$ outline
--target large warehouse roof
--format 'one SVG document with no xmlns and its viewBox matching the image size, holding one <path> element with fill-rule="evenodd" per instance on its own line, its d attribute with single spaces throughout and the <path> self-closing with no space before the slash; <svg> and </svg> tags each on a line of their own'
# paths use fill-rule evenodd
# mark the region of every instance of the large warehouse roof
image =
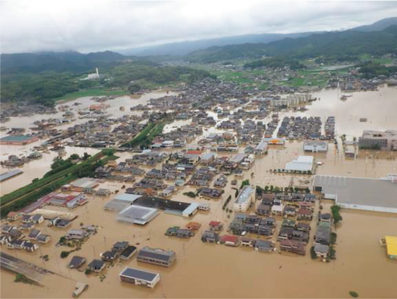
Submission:
<svg viewBox="0 0 397 299">
<path fill-rule="evenodd" d="M 313 186 L 316 191 L 321 186 L 321 192 L 327 197 L 331 197 L 335 198 L 337 204 L 341 205 L 348 208 L 397 213 L 397 183 L 393 182 L 390 178 L 378 179 L 366 178 L 346 177 L 334 176 L 316 175 L 314 181 Z"/>
<path fill-rule="evenodd" d="M 313 170 L 313 166 L 314 160 L 313 156 L 298 156 L 298 158 L 286 164 L 286 168 L 287 170 L 302 171 L 311 171 Z"/>
<path fill-rule="evenodd" d="M 143 225 L 149 222 L 158 215 L 158 213 L 157 209 L 139 206 L 131 205 L 126 208 L 120 212 L 118 217 L 118 221 L 129 222 L 131 223 Z"/>
</svg>

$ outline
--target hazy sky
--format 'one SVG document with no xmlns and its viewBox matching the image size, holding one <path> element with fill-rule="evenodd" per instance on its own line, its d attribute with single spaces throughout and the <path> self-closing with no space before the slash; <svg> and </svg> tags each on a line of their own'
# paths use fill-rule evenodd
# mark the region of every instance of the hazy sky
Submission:
<svg viewBox="0 0 397 299">
<path fill-rule="evenodd" d="M 9 1 L 0 3 L 1 45 L 1 53 L 75 50 L 84 52 L 122 49 L 178 41 L 256 33 L 283 33 L 325 30 L 340 30 L 371 23 L 383 18 L 397 16 L 397 2 L 361 1 L 352 2 L 340 1 L 255 1 L 247 0 L 209 1 L 203 0 L 163 1 L 39 1 Z"/>
</svg>

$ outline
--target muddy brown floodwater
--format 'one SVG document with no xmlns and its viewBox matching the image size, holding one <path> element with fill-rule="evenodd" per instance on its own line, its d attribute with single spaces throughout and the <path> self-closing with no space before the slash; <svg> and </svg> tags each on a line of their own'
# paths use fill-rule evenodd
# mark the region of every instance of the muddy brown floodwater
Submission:
<svg viewBox="0 0 397 299">
<path fill-rule="evenodd" d="M 79 216 L 69 228 L 79 228 L 81 223 L 101 226 L 96 235 L 90 237 L 81 249 L 65 259 L 60 259 L 60 252 L 70 249 L 54 246 L 67 230 L 57 229 L 40 224 L 38 228 L 52 237 L 52 241 L 33 253 L 7 249 L 2 245 L 1 250 L 58 273 L 46 279 L 44 288 L 13 282 L 15 275 L 1 270 L 1 298 L 69 298 L 77 281 L 89 283 L 89 290 L 82 294 L 81 298 L 254 298 L 349 298 L 349 291 L 355 291 L 363 298 L 397 298 L 397 262 L 387 258 L 385 248 L 379 245 L 379 239 L 386 235 L 397 235 L 397 218 L 395 214 L 388 214 L 342 210 L 343 222 L 337 229 L 336 260 L 326 263 L 311 259 L 309 249 L 313 243 L 319 203 L 316 203 L 315 217 L 311 223 L 312 229 L 306 257 L 283 253 L 264 253 L 255 251 L 250 248 L 235 248 L 201 242 L 201 235 L 211 220 L 221 220 L 226 228 L 235 215 L 224 211 L 221 206 L 230 194 L 235 197 L 230 182 L 234 177 L 228 176 L 229 182 L 221 199 L 208 201 L 199 198 L 191 199 L 182 194 L 195 188 L 184 186 L 172 199 L 187 202 L 210 202 L 210 212 L 198 212 L 192 219 L 162 213 L 145 227 L 118 222 L 116 213 L 102 210 L 104 205 L 115 196 L 105 198 L 91 197 L 87 205 L 71 210 Z M 135 258 L 126 262 L 119 262 L 103 271 L 106 278 L 101 281 L 99 275 L 86 276 L 83 272 L 68 269 L 66 265 L 74 255 L 86 257 L 89 262 L 111 247 L 116 241 L 128 241 L 139 248 L 146 246 L 175 250 L 177 257 L 176 263 L 169 269 L 138 263 Z M 317 173 L 365 177 L 381 177 L 397 171 L 397 162 L 394 155 L 369 152 L 364 152 L 356 159 L 346 159 L 341 151 L 331 144 L 326 154 L 316 153 L 312 156 L 325 163 L 317 168 Z M 267 155 L 257 158 L 252 169 L 247 172 L 238 180 L 249 179 L 251 184 L 263 186 L 270 185 L 286 187 L 292 181 L 310 181 L 310 176 L 270 173 L 270 169 L 284 168 L 286 163 L 303 153 L 302 142 L 293 141 L 283 146 L 271 146 Z M 160 273 L 162 279 L 153 290 L 120 282 L 118 275 L 126 265 Z M 166 229 L 171 226 L 184 226 L 191 221 L 201 222 L 202 226 L 193 238 L 185 240 L 164 236 Z M 107 182 L 99 186 L 122 192 L 121 183 Z M 334 97 L 331 91 L 324 91 L 320 101 L 313 103 L 306 113 L 323 116 L 311 111 L 319 103 L 323 102 L 328 92 Z M 392 129 L 396 122 L 385 119 L 387 126 L 373 124 L 375 129 Z M 368 96 L 371 100 L 371 92 L 355 95 L 344 103 L 356 101 L 355 97 Z M 343 121 L 343 115 L 331 112 L 323 117 L 335 114 L 337 125 L 339 120 Z M 272 240 L 276 240 L 282 219 L 277 217 L 278 226 Z M 129 157 L 129 153 L 120 153 L 120 162 Z M 362 129 L 346 127 L 353 135 Z M 50 260 L 46 263 L 38 257 L 48 254 Z M 324 209 L 328 211 L 332 203 L 323 201 Z M 67 211 L 66 208 L 46 207 L 49 209 Z M 179 126 L 190 122 L 179 122 L 168 127 Z M 396 90 L 388 89 L 395 95 Z"/>
<path fill-rule="evenodd" d="M 234 194 L 229 181 L 224 197 L 217 201 L 210 201 L 211 208 L 210 212 L 200 212 L 190 219 L 162 213 L 145 227 L 116 222 L 116 213 L 103 210 L 103 205 L 109 201 L 114 195 L 107 198 L 90 198 L 89 203 L 72 211 L 78 215 L 71 228 L 78 228 L 80 223 L 99 225 L 102 229 L 89 239 L 76 254 L 87 258 L 89 262 L 101 253 L 111 248 L 115 242 L 124 240 L 136 245 L 140 248 L 146 245 L 176 251 L 178 261 L 169 269 L 138 263 L 134 257 L 131 261 L 116 264 L 103 272 L 106 277 L 101 283 L 99 275 L 86 275 L 75 270 L 69 270 L 66 266 L 73 254 L 65 259 L 60 259 L 60 253 L 66 248 L 53 246 L 67 231 L 47 227 L 42 224 L 38 228 L 52 236 L 50 244 L 42 245 L 36 253 L 2 249 L 23 259 L 47 268 L 65 277 L 53 276 L 45 288 L 13 283 L 14 275 L 1 271 L 2 281 L 1 296 L 13 298 L 61 298 L 70 296 L 75 280 L 89 283 L 89 289 L 81 298 L 138 298 L 161 297 L 180 298 L 187 297 L 194 298 L 227 297 L 238 298 L 245 297 L 344 298 L 348 297 L 349 291 L 356 291 L 363 297 L 373 297 L 392 298 L 397 294 L 397 262 L 387 259 L 384 248 L 379 246 L 378 239 L 388 234 L 396 235 L 397 221 L 396 215 L 376 213 L 343 211 L 343 225 L 337 229 L 338 239 L 336 247 L 337 260 L 327 263 L 311 260 L 309 250 L 312 243 L 316 219 L 312 221 L 311 240 L 307 247 L 307 253 L 305 257 L 288 254 L 270 254 L 258 252 L 247 248 L 234 248 L 218 245 L 203 243 L 200 238 L 203 231 L 208 228 L 209 220 L 220 220 L 227 226 L 234 214 L 229 218 L 227 213 L 222 210 L 222 205 L 230 193 Z M 251 178 L 251 171 L 247 171 L 242 179 L 249 178 L 252 183 L 262 185 L 271 184 L 279 186 L 288 186 L 292 175 L 271 174 L 266 170 L 283 165 L 300 151 L 303 143 L 293 142 L 286 148 L 271 148 L 268 155 L 257 160 L 254 167 L 255 177 Z M 119 282 L 118 274 L 126 265 L 160 273 L 162 281 L 152 290 Z M 338 166 L 341 173 L 360 174 L 365 167 L 365 160 L 359 159 L 335 165 L 332 145 L 329 153 L 322 158 L 325 163 L 317 171 L 323 173 L 337 172 Z M 165 230 L 172 225 L 184 226 L 190 221 L 196 221 L 202 224 L 200 231 L 191 240 L 183 240 L 164 236 Z M 367 167 L 367 177 L 388 174 L 396 165 L 396 161 L 377 160 L 374 167 L 371 163 Z M 194 189 L 190 187 L 183 187 L 173 199 L 188 202 L 201 202 L 206 200 L 188 198 L 182 193 Z M 120 191 L 122 184 L 109 182 L 100 186 Z M 44 263 L 38 256 L 49 254 L 50 261 Z M 123 160 L 130 154 L 124 153 L 119 160 Z M 282 218 L 278 218 L 278 230 L 281 225 Z M 325 203 L 325 208 L 329 209 L 331 203 Z M 303 175 L 294 179 L 306 179 Z M 51 207 L 55 210 L 67 209 Z"/>
<path fill-rule="evenodd" d="M 45 173 L 49 171 L 54 158 L 58 155 L 56 152 L 51 152 L 47 153 L 43 153 L 43 158 L 29 162 L 18 168 L 22 170 L 23 174 L 0 183 L 0 196 L 3 196 L 19 188 L 32 182 L 33 179 L 42 177 Z M 158 98 L 167 95 L 176 95 L 172 92 L 160 91 L 155 91 L 133 98 L 126 96 L 119 97 L 105 102 L 111 106 L 105 111 L 112 116 L 116 117 L 120 117 L 127 114 L 136 114 L 140 115 L 142 111 L 130 111 L 130 108 L 140 104 L 145 105 L 151 98 Z M 38 120 L 53 118 L 61 118 L 64 112 L 60 111 L 56 114 L 44 115 L 37 114 L 29 117 L 11 117 L 10 121 L 3 125 L 9 128 L 15 127 L 25 128 L 27 133 L 31 132 L 30 128 L 34 126 L 33 123 Z M 0 160 L 3 161 L 7 159 L 9 155 L 25 156 L 29 155 L 34 147 L 39 145 L 46 140 L 41 140 L 27 145 L 19 146 L 11 146 L 1 145 L 0 150 Z M 83 110 L 96 103 L 90 99 L 93 97 L 85 97 L 63 103 L 56 106 L 69 105 L 71 110 L 75 112 L 77 118 L 77 112 Z M 82 155 L 86 152 L 91 155 L 97 153 L 98 149 L 89 148 L 65 147 L 66 155 L 67 158 L 72 154 L 77 154 Z M 55 128 L 59 129 L 65 129 L 70 126 L 87 122 L 90 119 L 77 119 L 73 123 L 62 125 Z M 5 173 L 11 169 L 0 165 L 0 173 Z M 7 136 L 6 132 L 0 132 L 0 137 Z M 125 111 L 120 111 L 119 106 L 125 107 Z M 72 105 L 76 103 L 81 103 L 77 106 Z"/>
</svg>

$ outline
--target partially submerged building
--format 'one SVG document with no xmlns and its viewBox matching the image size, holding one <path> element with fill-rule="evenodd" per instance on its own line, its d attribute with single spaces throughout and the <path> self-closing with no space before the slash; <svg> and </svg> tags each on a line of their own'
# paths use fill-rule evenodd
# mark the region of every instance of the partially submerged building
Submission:
<svg viewBox="0 0 397 299">
<path fill-rule="evenodd" d="M 286 170 L 291 171 L 313 171 L 314 165 L 314 157 L 310 156 L 298 156 L 298 158 L 286 164 Z"/>
<path fill-rule="evenodd" d="M 144 225 L 150 222 L 151 221 L 159 214 L 157 209 L 145 207 L 134 205 L 130 205 L 119 213 L 117 220 L 123 222 L 127 222 L 135 224 Z"/>
<path fill-rule="evenodd" d="M 328 150 L 328 142 L 326 141 L 321 141 L 311 140 L 307 140 L 309 141 L 305 141 L 303 145 L 303 148 L 305 152 L 327 152 Z"/>
<path fill-rule="evenodd" d="M 121 281 L 135 284 L 136 285 L 140 285 L 145 286 L 150 288 L 154 288 L 156 284 L 160 281 L 160 274 L 132 268 L 126 267 L 119 275 Z"/>
<path fill-rule="evenodd" d="M 234 211 L 241 212 L 246 212 L 254 201 L 255 197 L 255 189 L 249 185 L 245 185 L 239 194 L 234 204 Z"/>
<path fill-rule="evenodd" d="M 335 203 L 344 208 L 382 212 L 397 213 L 397 175 L 390 175 L 384 178 L 377 179 L 371 178 L 343 177 L 337 176 L 316 175 L 313 184 L 313 190 L 323 193 L 324 198 L 335 200 Z"/>
<path fill-rule="evenodd" d="M 358 146 L 359 144 L 360 149 L 369 149 L 390 150 L 394 151 L 397 150 L 397 131 L 393 130 L 388 130 L 384 132 L 376 131 L 365 130 L 362 137 L 359 137 Z"/>
<path fill-rule="evenodd" d="M 147 263 L 164 267 L 170 267 L 173 263 L 175 261 L 176 255 L 174 251 L 169 250 L 165 250 L 157 248 L 151 248 L 146 246 L 139 250 L 137 257 L 137 261 Z"/>
<path fill-rule="evenodd" d="M 26 145 L 37 141 L 40 139 L 36 136 L 30 135 L 11 135 L 7 136 L 0 138 L 0 144 L 3 145 Z"/>
</svg>

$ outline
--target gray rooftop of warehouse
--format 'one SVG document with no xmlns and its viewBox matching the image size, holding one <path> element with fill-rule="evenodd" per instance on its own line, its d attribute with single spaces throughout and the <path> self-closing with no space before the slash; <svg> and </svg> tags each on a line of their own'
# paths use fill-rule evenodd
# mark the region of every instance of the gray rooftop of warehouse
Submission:
<svg viewBox="0 0 397 299">
<path fill-rule="evenodd" d="M 255 149 L 258 150 L 263 150 L 267 148 L 268 147 L 268 143 L 265 141 L 261 141 L 256 147 Z"/>
<path fill-rule="evenodd" d="M 119 194 L 112 200 L 105 204 L 104 209 L 108 210 L 117 211 L 121 211 L 132 204 L 135 200 L 143 196 L 139 195 L 129 194 Z"/>
<path fill-rule="evenodd" d="M 125 268 L 120 274 L 120 276 L 124 276 L 148 281 L 153 281 L 158 275 L 157 273 L 153 273 L 141 270 L 130 268 Z"/>
<path fill-rule="evenodd" d="M 20 174 L 24 172 L 19 169 L 13 169 L 8 172 L 0 174 L 0 181 L 2 181 L 12 177 L 18 174 Z"/>
<path fill-rule="evenodd" d="M 132 223 L 141 224 L 143 225 L 149 222 L 159 214 L 157 210 L 157 209 L 139 206 L 133 205 L 131 205 L 126 208 L 119 213 L 117 220 L 120 221 L 128 222 Z"/>
<path fill-rule="evenodd" d="M 321 186 L 323 194 L 337 194 L 337 203 L 371 206 L 375 206 L 387 208 L 397 209 L 397 184 L 385 179 L 360 178 L 350 177 L 316 175 L 313 184 L 314 187 Z"/>
<path fill-rule="evenodd" d="M 71 185 L 75 187 L 86 188 L 92 188 L 98 185 L 98 183 L 94 180 L 90 178 L 81 178 L 71 183 Z"/>
<path fill-rule="evenodd" d="M 0 138 L 0 140 L 5 141 L 25 141 L 30 139 L 34 137 L 35 136 L 29 135 L 11 135 L 7 136 Z"/>
</svg>

